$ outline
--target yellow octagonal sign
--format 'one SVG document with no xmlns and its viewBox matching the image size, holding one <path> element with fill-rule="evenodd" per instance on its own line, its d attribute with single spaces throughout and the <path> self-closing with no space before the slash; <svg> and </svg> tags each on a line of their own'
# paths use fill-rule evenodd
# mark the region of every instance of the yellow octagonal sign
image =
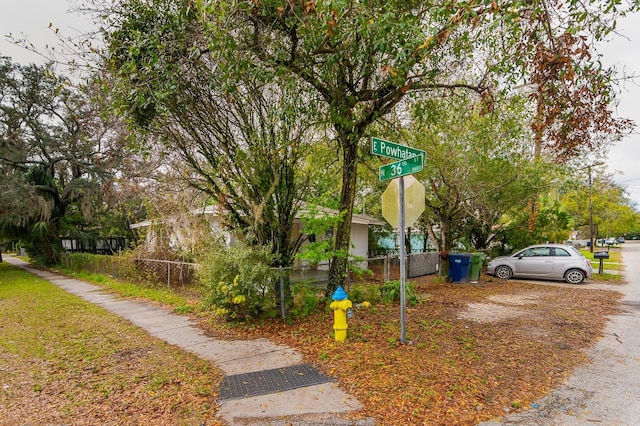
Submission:
<svg viewBox="0 0 640 426">
<path fill-rule="evenodd" d="M 404 177 L 404 198 L 405 220 L 405 227 L 409 227 L 415 222 L 425 209 L 425 189 L 424 185 L 412 176 L 410 175 Z M 393 179 L 390 183 L 382 195 L 382 215 L 393 228 L 399 228 L 400 224 L 399 191 L 399 179 Z"/>
</svg>

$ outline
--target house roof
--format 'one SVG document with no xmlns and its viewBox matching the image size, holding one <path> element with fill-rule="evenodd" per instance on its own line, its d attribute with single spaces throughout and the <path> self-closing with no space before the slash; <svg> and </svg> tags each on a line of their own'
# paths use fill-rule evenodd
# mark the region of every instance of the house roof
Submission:
<svg viewBox="0 0 640 426">
<path fill-rule="evenodd" d="M 144 221 L 139 222 L 129 225 L 130 230 L 131 229 L 146 228 L 152 225 L 154 223 L 153 222 L 149 220 L 146 220 Z"/>
<path fill-rule="evenodd" d="M 352 223 L 356 224 L 360 224 L 375 225 L 383 226 L 387 223 L 386 222 L 382 220 L 376 218 L 365 214 L 353 214 L 352 217 Z"/>
<path fill-rule="evenodd" d="M 191 213 L 195 215 L 201 214 L 205 214 L 205 215 L 209 214 L 222 215 L 223 213 L 222 209 L 219 206 L 215 205 L 207 205 L 206 207 L 191 210 Z"/>
<path fill-rule="evenodd" d="M 330 216 L 336 216 L 340 213 L 338 210 L 317 206 L 313 208 L 309 208 L 306 203 L 298 212 L 297 219 L 302 219 L 304 214 L 308 214 L 314 211 L 316 211 L 322 214 Z M 376 218 L 365 214 L 352 214 L 352 224 L 377 225 L 381 226 L 386 224 L 386 222 L 382 220 Z"/>
<path fill-rule="evenodd" d="M 352 214 L 352 224 L 373 225 L 384 226 L 386 222 L 369 215 L 363 214 Z M 215 215 L 222 216 L 223 213 L 219 206 L 209 205 L 202 208 L 194 209 L 190 212 L 195 215 Z M 130 225 L 131 229 L 145 228 L 150 226 L 155 223 L 162 223 L 147 220 L 136 223 Z M 336 215 L 340 212 L 336 210 L 322 207 L 318 207 L 317 210 L 328 215 Z M 312 211 L 304 206 L 298 213 L 296 219 L 302 219 L 302 213 L 308 213 Z"/>
</svg>

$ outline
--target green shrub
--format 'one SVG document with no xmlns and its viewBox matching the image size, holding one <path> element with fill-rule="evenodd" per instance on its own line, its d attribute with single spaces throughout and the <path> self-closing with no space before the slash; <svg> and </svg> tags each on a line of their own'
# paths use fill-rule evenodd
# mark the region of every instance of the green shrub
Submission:
<svg viewBox="0 0 640 426">
<path fill-rule="evenodd" d="M 294 297 L 293 300 L 293 306 L 288 312 L 290 317 L 295 318 L 303 318 L 308 316 L 317 310 L 320 305 L 324 303 L 324 289 L 320 289 L 316 286 L 314 286 L 307 282 L 294 283 L 293 290 Z"/>
<path fill-rule="evenodd" d="M 389 303 L 397 301 L 400 301 L 401 288 L 401 284 L 399 280 L 393 280 L 391 281 L 387 281 L 384 285 L 380 286 L 380 295 L 383 303 Z M 407 303 L 411 305 L 415 305 L 419 303 L 419 300 L 415 291 L 413 287 L 408 280 L 405 284 L 405 299 Z"/>
<path fill-rule="evenodd" d="M 381 294 L 380 287 L 376 285 L 357 284 L 351 287 L 348 292 L 349 298 L 354 304 L 359 303 L 366 301 L 372 303 L 381 302 Z"/>
<path fill-rule="evenodd" d="M 214 249 L 200 261 L 201 267 L 198 272 L 199 280 L 205 287 L 204 303 L 213 309 L 216 314 L 231 320 L 242 320 L 247 321 L 275 308 L 275 295 L 273 290 L 277 279 L 277 271 L 272 270 L 269 266 L 272 258 L 271 252 L 268 247 L 257 247 L 235 246 L 230 248 L 222 247 Z"/>
</svg>

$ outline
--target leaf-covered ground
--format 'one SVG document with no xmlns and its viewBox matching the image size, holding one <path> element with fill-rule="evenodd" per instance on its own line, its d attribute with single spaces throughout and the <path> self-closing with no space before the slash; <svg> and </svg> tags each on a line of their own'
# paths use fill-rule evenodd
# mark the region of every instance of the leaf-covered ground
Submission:
<svg viewBox="0 0 640 426">
<path fill-rule="evenodd" d="M 275 320 L 248 327 L 223 327 L 219 323 L 203 320 L 202 325 L 218 336 L 226 335 L 230 338 L 249 337 L 266 337 L 294 347 L 325 372 L 336 378 L 344 389 L 358 398 L 366 406 L 357 416 L 376 418 L 376 424 L 387 425 L 425 424 L 468 425 L 530 407 L 531 403 L 559 384 L 578 365 L 586 361 L 583 349 L 595 343 L 602 335 L 607 316 L 617 312 L 618 291 L 592 289 L 589 284 L 578 286 L 556 286 L 486 279 L 479 284 L 448 284 L 428 277 L 412 281 L 423 301 L 406 309 L 406 344 L 401 343 L 399 304 L 378 304 L 355 308 L 355 317 L 349 320 L 348 339 L 343 343 L 334 342 L 332 311 L 326 310 L 291 325 Z"/>
<path fill-rule="evenodd" d="M 264 337 L 294 347 L 366 406 L 355 417 L 373 417 L 378 425 L 469 425 L 525 408 L 561 382 L 578 365 L 586 361 L 584 351 L 601 337 L 607 317 L 617 312 L 618 291 L 600 289 L 598 282 L 577 286 L 498 281 L 484 277 L 480 284 L 447 284 L 432 277 L 410 280 L 422 298 L 420 304 L 406 308 L 406 344 L 400 343 L 400 311 L 398 303 L 355 307 L 355 317 L 349 320 L 348 340 L 338 344 L 333 337 L 333 313 L 323 309 L 299 322 L 284 323 L 278 319 L 248 326 L 231 326 L 207 313 L 197 314 L 202 326 L 215 336 L 230 339 Z M 0 266 L 0 425 L 29 424 L 144 424 L 163 425 L 186 424 L 217 424 L 215 401 L 221 375 L 210 363 L 156 340 L 135 327 L 28 274 Z"/>
</svg>

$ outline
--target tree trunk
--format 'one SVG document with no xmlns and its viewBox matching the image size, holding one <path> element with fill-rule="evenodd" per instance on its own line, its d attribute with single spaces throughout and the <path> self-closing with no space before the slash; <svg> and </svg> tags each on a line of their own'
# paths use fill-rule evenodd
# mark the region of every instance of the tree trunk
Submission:
<svg viewBox="0 0 640 426">
<path fill-rule="evenodd" d="M 434 243 L 436 247 L 436 251 L 442 251 L 440 240 L 435 234 L 433 230 L 433 225 L 427 225 L 425 229 L 427 234 L 429 238 L 431 238 Z"/>
<path fill-rule="evenodd" d="M 427 230 L 423 228 L 422 231 L 423 241 L 422 248 L 422 252 L 425 253 L 428 251 L 428 241 L 430 237 L 428 232 Z"/>
<path fill-rule="evenodd" d="M 341 215 L 335 230 L 334 247 L 336 252 L 331 261 L 328 280 L 325 297 L 330 297 L 338 286 L 343 286 L 346 280 L 347 266 L 351 241 L 351 225 L 357 178 L 357 142 L 358 138 L 356 134 L 344 132 L 340 132 L 337 136 L 343 151 L 343 162 L 342 187 L 339 210 Z"/>
</svg>

